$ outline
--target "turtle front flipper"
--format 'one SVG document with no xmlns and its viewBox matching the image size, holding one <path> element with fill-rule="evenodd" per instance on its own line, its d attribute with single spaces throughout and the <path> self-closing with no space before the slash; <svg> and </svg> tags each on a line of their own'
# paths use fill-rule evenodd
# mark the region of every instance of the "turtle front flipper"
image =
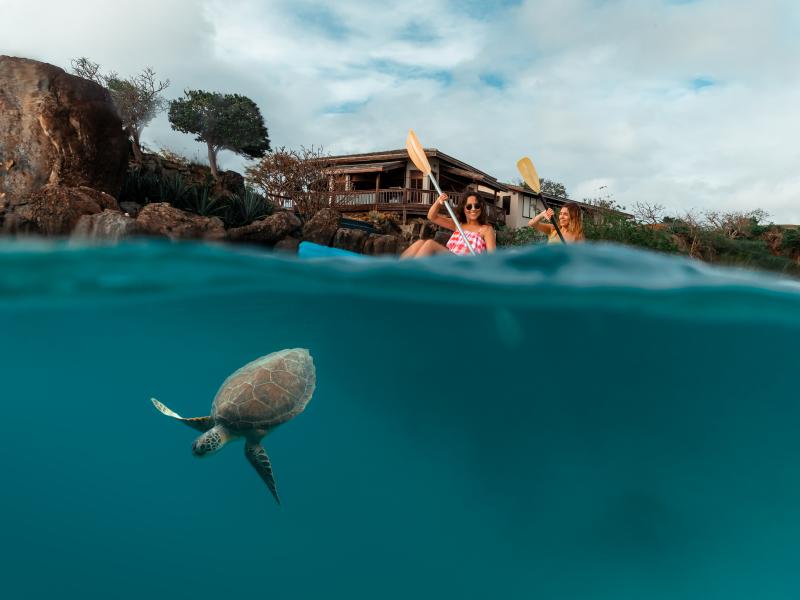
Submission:
<svg viewBox="0 0 800 600">
<path fill-rule="evenodd" d="M 211 429 L 214 425 L 213 419 L 209 416 L 190 418 L 184 418 L 167 407 L 154 398 L 150 398 L 156 409 L 165 415 L 180 421 L 192 428 L 202 432 L 205 432 Z"/>
<path fill-rule="evenodd" d="M 255 469 L 266 484 L 279 505 L 281 500 L 278 495 L 276 485 L 270 460 L 264 448 L 257 442 L 252 442 L 248 440 L 245 444 L 245 453 L 248 460 Z"/>
</svg>

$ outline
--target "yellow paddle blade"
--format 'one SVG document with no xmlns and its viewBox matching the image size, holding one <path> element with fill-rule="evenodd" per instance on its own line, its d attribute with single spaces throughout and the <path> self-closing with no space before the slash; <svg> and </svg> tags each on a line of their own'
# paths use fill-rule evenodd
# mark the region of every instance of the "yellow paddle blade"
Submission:
<svg viewBox="0 0 800 600">
<path fill-rule="evenodd" d="M 426 175 L 430 175 L 432 170 L 430 164 L 422 146 L 413 129 L 410 129 L 406 142 L 406 147 L 409 157 L 416 167 Z"/>
<path fill-rule="evenodd" d="M 517 167 L 523 179 L 531 189 L 533 191 L 538 194 L 541 190 L 540 181 L 534 165 L 529 157 L 523 157 L 517 163 Z"/>
</svg>

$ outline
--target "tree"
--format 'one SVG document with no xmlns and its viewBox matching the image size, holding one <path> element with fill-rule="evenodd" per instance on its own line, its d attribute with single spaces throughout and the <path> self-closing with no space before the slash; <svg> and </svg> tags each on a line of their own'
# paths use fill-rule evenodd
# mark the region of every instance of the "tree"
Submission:
<svg viewBox="0 0 800 600">
<path fill-rule="evenodd" d="M 108 89 L 118 114 L 122 121 L 123 129 L 128 133 L 136 160 L 142 160 L 141 135 L 143 130 L 157 114 L 166 109 L 166 100 L 160 95 L 170 84 L 169 80 L 158 81 L 154 70 L 148 66 L 139 74 L 130 78 L 120 78 L 116 72 L 101 74 L 100 65 L 83 56 L 71 61 L 73 71 L 76 75 L 95 82 Z"/>
<path fill-rule="evenodd" d="M 540 184 L 541 192 L 551 195 L 565 198 L 569 198 L 566 188 L 562 183 L 547 179 L 541 179 Z M 533 191 L 525 181 L 520 179 L 517 183 L 517 185 L 527 190 Z"/>
<path fill-rule="evenodd" d="M 184 97 L 170 103 L 168 116 L 173 128 L 179 131 L 196 135 L 195 140 L 207 144 L 211 174 L 218 179 L 217 156 L 218 152 L 223 149 L 252 158 L 262 158 L 270 148 L 267 128 L 259 109 L 251 99 L 237 94 L 223 94 L 198 90 L 187 90 Z"/>
<path fill-rule="evenodd" d="M 661 223 L 664 217 L 665 206 L 657 203 L 641 202 L 637 202 L 634 206 L 633 212 L 634 216 L 638 222 L 650 225 L 655 225 Z"/>
<path fill-rule="evenodd" d="M 256 187 L 270 200 L 275 204 L 283 204 L 285 200 L 291 199 L 293 206 L 305 219 L 309 219 L 319 210 L 328 205 L 329 173 L 332 164 L 328 155 L 320 148 L 304 148 L 293 150 L 281 147 L 265 157 L 255 165 L 246 169 L 246 175 L 249 182 Z"/>
<path fill-rule="evenodd" d="M 559 197 L 567 198 L 569 197 L 565 186 L 561 183 L 553 180 L 545 179 L 541 179 L 540 183 L 542 192 L 551 195 Z"/>
</svg>

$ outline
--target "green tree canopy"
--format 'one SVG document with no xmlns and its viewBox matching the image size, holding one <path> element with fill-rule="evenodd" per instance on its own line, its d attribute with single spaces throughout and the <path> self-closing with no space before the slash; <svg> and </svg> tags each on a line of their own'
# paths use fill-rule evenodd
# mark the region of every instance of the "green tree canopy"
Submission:
<svg viewBox="0 0 800 600">
<path fill-rule="evenodd" d="M 541 192 L 560 197 L 568 198 L 568 194 L 564 185 L 559 182 L 547 179 L 541 179 L 540 182 Z M 520 179 L 517 184 L 518 185 L 528 190 L 531 189 L 525 181 Z"/>
<path fill-rule="evenodd" d="M 217 159 L 218 152 L 223 149 L 252 158 L 263 157 L 270 148 L 268 132 L 258 106 L 251 99 L 238 94 L 224 94 L 199 90 L 187 90 L 184 97 L 171 102 L 168 115 L 173 128 L 184 133 L 196 134 L 195 140 L 207 144 L 209 161 L 213 177 L 218 178 Z"/>
</svg>

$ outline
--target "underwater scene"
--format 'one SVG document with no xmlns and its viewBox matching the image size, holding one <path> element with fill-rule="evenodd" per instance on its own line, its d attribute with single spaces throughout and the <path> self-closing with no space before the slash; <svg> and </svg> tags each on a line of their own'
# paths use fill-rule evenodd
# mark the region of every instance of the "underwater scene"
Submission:
<svg viewBox="0 0 800 600">
<path fill-rule="evenodd" d="M 90 247 L 59 242 L 0 243 L 0 358 L 3 379 L 2 492 L 2 586 L 5 599 L 242 597 L 258 598 L 609 598 L 796 598 L 800 583 L 797 559 L 800 543 L 800 409 L 796 383 L 800 314 L 799 283 L 616 246 L 541 246 L 465 259 L 449 255 L 408 262 L 386 259 L 303 259 L 241 248 L 144 241 Z M 281 504 L 246 459 L 242 440 L 233 440 L 211 457 L 194 458 L 191 443 L 202 434 L 154 409 L 152 397 L 184 417 L 207 417 L 220 384 L 237 369 L 262 356 L 292 348 L 308 349 L 316 369 L 316 386 L 306 409 L 264 437 Z"/>
</svg>

